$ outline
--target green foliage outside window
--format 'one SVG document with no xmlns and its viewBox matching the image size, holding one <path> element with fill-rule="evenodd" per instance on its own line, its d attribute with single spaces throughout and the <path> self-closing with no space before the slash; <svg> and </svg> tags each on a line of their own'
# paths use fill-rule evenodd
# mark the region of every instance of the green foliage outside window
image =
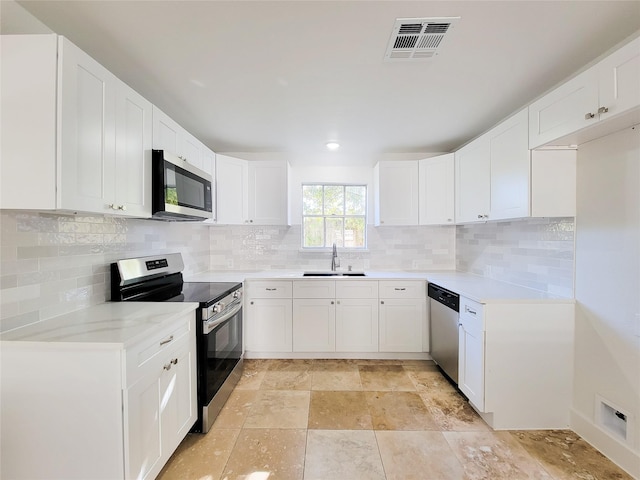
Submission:
<svg viewBox="0 0 640 480">
<path fill-rule="evenodd" d="M 366 186 L 362 185 L 306 184 L 303 188 L 303 230 L 302 237 L 303 248 L 322 248 L 331 247 L 334 243 L 341 248 L 366 248 Z"/>
</svg>

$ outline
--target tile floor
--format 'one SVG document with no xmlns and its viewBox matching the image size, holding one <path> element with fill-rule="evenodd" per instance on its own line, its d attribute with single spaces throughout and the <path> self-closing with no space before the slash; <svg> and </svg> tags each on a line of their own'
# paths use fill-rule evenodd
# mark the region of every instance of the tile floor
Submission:
<svg viewBox="0 0 640 480">
<path fill-rule="evenodd" d="M 320 360 L 245 360 L 244 375 L 207 435 L 189 434 L 157 478 L 164 480 L 182 479 L 195 480 L 268 480 L 283 479 L 326 480 L 450 480 L 516 480 L 525 479 L 548 480 L 607 480 L 632 478 L 571 431 L 492 431 L 430 361 Z"/>
</svg>

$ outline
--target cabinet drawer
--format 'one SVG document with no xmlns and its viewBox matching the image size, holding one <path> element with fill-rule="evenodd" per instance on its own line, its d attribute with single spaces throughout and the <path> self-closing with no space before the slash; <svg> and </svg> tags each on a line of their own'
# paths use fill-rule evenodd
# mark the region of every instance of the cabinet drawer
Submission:
<svg viewBox="0 0 640 480">
<path fill-rule="evenodd" d="M 138 380 L 143 377 L 148 370 L 160 367 L 165 361 L 165 355 L 174 350 L 177 344 L 188 343 L 190 335 L 195 338 L 195 317 L 193 312 L 181 318 L 173 325 L 126 350 L 125 354 L 126 358 L 125 363 L 125 376 L 123 380 L 123 387 L 132 385 Z"/>
<path fill-rule="evenodd" d="M 465 323 L 476 330 L 484 331 L 484 322 L 483 305 L 479 303 L 464 297 L 460 297 L 460 308 L 459 313 L 460 321 L 465 321 Z"/>
<path fill-rule="evenodd" d="M 252 298 L 292 298 L 292 281 L 253 281 L 247 283 L 247 297 Z"/>
<path fill-rule="evenodd" d="M 304 298 L 308 299 L 317 298 L 335 298 L 336 288 L 336 282 L 333 280 L 302 280 L 293 282 L 293 298 Z"/>
<path fill-rule="evenodd" d="M 378 282 L 367 280 L 363 281 L 353 280 L 340 280 L 336 282 L 336 298 L 341 299 L 378 299 Z"/>
<path fill-rule="evenodd" d="M 426 289 L 427 281 L 379 281 L 379 298 L 426 298 Z"/>
</svg>

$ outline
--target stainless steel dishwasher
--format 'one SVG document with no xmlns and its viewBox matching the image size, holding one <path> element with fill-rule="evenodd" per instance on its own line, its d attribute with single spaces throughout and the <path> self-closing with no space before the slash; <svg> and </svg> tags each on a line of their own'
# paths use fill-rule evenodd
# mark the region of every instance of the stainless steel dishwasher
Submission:
<svg viewBox="0 0 640 480">
<path fill-rule="evenodd" d="M 449 378 L 457 385 L 458 381 L 458 351 L 459 295 L 435 284 L 429 283 L 428 292 L 430 308 L 430 354 L 433 359 Z"/>
</svg>

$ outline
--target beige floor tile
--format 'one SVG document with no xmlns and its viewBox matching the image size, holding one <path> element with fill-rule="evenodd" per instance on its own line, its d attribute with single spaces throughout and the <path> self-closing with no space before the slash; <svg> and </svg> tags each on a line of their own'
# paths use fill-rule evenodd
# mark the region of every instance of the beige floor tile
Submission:
<svg viewBox="0 0 640 480">
<path fill-rule="evenodd" d="M 293 429 L 302 428 L 306 428 L 309 414 L 309 391 L 271 391 L 261 390 L 256 397 L 253 405 L 244 423 L 244 428 L 288 428 Z"/>
<path fill-rule="evenodd" d="M 428 360 L 413 360 L 411 361 L 407 361 L 402 364 L 403 368 L 407 371 L 435 371 L 439 372 L 440 371 L 434 361 Z"/>
<path fill-rule="evenodd" d="M 438 369 L 434 370 L 407 370 L 408 375 L 418 392 L 428 394 L 432 392 L 456 392 L 455 388 L 444 376 Z"/>
<path fill-rule="evenodd" d="M 468 480 L 552 480 L 553 478 L 519 443 L 508 431 L 499 432 L 442 432 L 442 433 L 463 466 Z"/>
<path fill-rule="evenodd" d="M 353 431 L 317 430 L 309 430 L 307 436 L 307 445 L 305 459 L 304 480 L 386 480 L 379 452 L 374 433 L 370 430 Z"/>
<path fill-rule="evenodd" d="M 264 479 L 299 480 L 303 478 L 304 461 L 306 442 L 306 429 L 262 429 L 260 430 L 243 430 L 240 434 L 226 466 L 222 478 L 229 480 L 242 479 Z"/>
<path fill-rule="evenodd" d="M 244 364 L 244 369 L 260 371 L 263 370 L 267 370 L 271 361 L 272 360 L 266 359 L 244 359 L 243 366 Z"/>
<path fill-rule="evenodd" d="M 196 434 L 188 434 L 159 475 L 157 480 L 181 480 L 204 479 L 216 479 L 220 478 L 240 432 L 240 429 L 218 429 L 209 431 L 206 435 Z"/>
<path fill-rule="evenodd" d="M 416 392 L 365 392 L 366 397 L 372 419 L 374 430 L 438 430 L 437 426 L 426 406 L 420 397 Z"/>
<path fill-rule="evenodd" d="M 260 387 L 266 373 L 266 369 L 259 369 L 252 367 L 248 367 L 245 365 L 242 375 L 238 383 L 235 388 L 237 390 L 258 390 Z"/>
<path fill-rule="evenodd" d="M 234 390 L 220 412 L 213 425 L 212 428 L 220 428 L 224 429 L 235 428 L 242 428 L 245 421 L 255 401 L 258 391 L 254 390 Z"/>
<path fill-rule="evenodd" d="M 363 390 L 370 391 L 415 391 L 416 389 L 407 372 L 403 369 L 402 365 L 360 365 L 359 369 Z"/>
<path fill-rule="evenodd" d="M 439 430 L 450 431 L 489 431 L 490 427 L 482 419 L 462 396 L 459 392 L 447 390 L 430 390 L 429 393 L 419 393 L 428 410 L 431 414 Z"/>
<path fill-rule="evenodd" d="M 362 390 L 362 386 L 359 372 L 356 366 L 353 369 L 344 371 L 323 370 L 321 371 L 313 371 L 311 390 L 317 390 L 346 391 L 358 391 Z"/>
<path fill-rule="evenodd" d="M 373 429 L 371 417 L 364 392 L 312 391 L 309 410 L 309 414 L 308 429 L 344 430 Z"/>
<path fill-rule="evenodd" d="M 313 370 L 314 360 L 302 359 L 273 359 L 269 361 L 268 370 L 273 371 L 308 371 Z"/>
<path fill-rule="evenodd" d="M 358 371 L 358 360 L 344 360 L 322 359 L 318 359 L 320 360 L 315 360 L 312 367 L 313 371 L 327 371 L 331 372 L 350 371 Z"/>
<path fill-rule="evenodd" d="M 297 371 L 281 370 L 273 371 L 266 371 L 260 387 L 261 390 L 311 390 L 311 385 L 312 375 L 311 371 Z"/>
<path fill-rule="evenodd" d="M 511 433 L 528 452 L 557 480 L 564 480 L 583 479 L 632 480 L 632 477 L 614 464 L 607 458 L 572 431 L 564 430 L 545 430 L 543 431 L 515 431 Z"/>
<path fill-rule="evenodd" d="M 383 463 L 387 480 L 461 480 L 465 479 L 463 467 L 447 442 L 441 432 L 430 432 L 418 431 L 412 432 L 382 431 L 375 432 Z"/>
</svg>

